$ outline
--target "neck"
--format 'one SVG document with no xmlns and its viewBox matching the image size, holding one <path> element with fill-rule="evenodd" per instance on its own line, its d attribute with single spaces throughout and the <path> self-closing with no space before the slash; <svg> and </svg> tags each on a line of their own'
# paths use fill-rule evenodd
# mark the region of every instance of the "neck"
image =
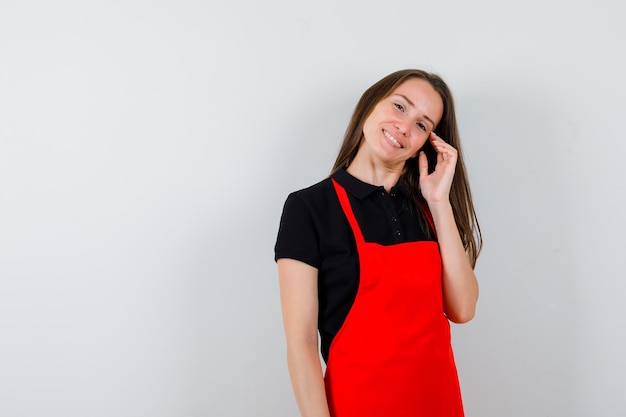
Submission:
<svg viewBox="0 0 626 417">
<path fill-rule="evenodd" d="M 405 164 L 400 164 L 393 166 L 384 164 L 383 162 L 364 157 L 362 152 L 358 152 L 354 159 L 347 168 L 347 172 L 356 178 L 364 182 L 377 186 L 383 186 L 388 193 L 392 187 L 396 185 L 399 180 Z"/>
</svg>

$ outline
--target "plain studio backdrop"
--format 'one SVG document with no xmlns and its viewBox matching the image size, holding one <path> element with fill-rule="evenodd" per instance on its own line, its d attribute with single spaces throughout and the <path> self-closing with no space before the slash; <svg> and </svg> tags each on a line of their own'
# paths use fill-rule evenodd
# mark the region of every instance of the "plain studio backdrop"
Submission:
<svg viewBox="0 0 626 417">
<path fill-rule="evenodd" d="M 443 75 L 455 94 L 461 134 L 485 245 L 477 266 L 481 292 L 477 314 L 470 324 L 453 327 L 453 340 L 468 417 L 625 416 L 626 354 L 624 170 L 626 151 L 624 57 L 626 34 L 619 1 L 386 1 L 96 1 L 0 1 L 0 417 L 62 417 L 297 416 L 288 376 L 273 248 L 283 203 L 289 192 L 311 185 L 328 175 L 353 107 L 366 87 L 394 70 L 416 66 Z"/>
</svg>

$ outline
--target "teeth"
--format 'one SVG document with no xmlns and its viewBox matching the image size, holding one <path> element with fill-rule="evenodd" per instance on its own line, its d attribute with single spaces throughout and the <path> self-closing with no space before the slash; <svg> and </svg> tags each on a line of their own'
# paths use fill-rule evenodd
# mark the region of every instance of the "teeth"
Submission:
<svg viewBox="0 0 626 417">
<path fill-rule="evenodd" d="M 392 136 L 386 131 L 383 131 L 385 136 L 397 147 L 400 148 L 402 147 L 400 143 Z"/>
</svg>

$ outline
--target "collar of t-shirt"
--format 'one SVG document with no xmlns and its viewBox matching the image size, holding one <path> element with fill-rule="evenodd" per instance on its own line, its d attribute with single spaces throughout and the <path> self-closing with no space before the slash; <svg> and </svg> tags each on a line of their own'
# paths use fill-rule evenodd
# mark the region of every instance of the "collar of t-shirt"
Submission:
<svg viewBox="0 0 626 417">
<path fill-rule="evenodd" d="M 369 196 L 370 194 L 384 190 L 384 186 L 377 186 L 361 181 L 347 172 L 344 167 L 333 174 L 332 177 L 352 195 L 358 199 L 363 199 Z M 409 191 L 405 183 L 401 179 L 395 186 L 391 188 L 389 194 L 394 197 L 397 192 L 401 192 L 406 197 L 410 197 Z"/>
</svg>

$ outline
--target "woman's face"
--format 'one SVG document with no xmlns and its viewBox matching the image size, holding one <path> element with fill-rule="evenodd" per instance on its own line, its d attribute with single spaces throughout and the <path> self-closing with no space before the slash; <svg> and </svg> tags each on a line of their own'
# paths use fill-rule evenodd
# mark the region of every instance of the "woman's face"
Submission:
<svg viewBox="0 0 626 417">
<path fill-rule="evenodd" d="M 389 166 L 403 165 L 406 160 L 417 155 L 417 154 L 441 119 L 443 112 L 443 102 L 440 96 L 427 81 L 417 78 L 410 78 L 395 89 L 390 95 L 379 102 L 365 121 L 363 131 L 364 139 L 358 152 L 368 152 L 372 157 Z"/>
</svg>

